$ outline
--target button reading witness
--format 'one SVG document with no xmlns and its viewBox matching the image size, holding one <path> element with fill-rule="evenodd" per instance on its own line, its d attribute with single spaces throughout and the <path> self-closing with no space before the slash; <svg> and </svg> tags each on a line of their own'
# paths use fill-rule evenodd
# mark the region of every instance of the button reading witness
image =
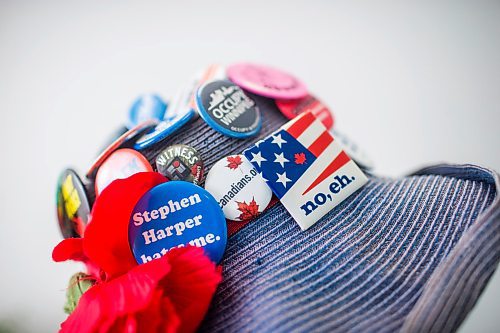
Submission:
<svg viewBox="0 0 500 333">
<path fill-rule="evenodd" d="M 195 149 L 187 145 L 178 144 L 169 147 L 163 150 L 156 158 L 156 167 L 158 172 L 162 174 L 170 180 L 181 180 L 190 182 L 197 185 L 200 184 L 203 176 L 203 162 L 201 157 Z"/>
</svg>

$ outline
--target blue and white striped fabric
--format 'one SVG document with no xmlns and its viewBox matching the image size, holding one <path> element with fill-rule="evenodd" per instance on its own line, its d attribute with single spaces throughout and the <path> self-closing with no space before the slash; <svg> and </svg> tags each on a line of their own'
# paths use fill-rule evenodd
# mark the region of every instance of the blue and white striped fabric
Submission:
<svg viewBox="0 0 500 333">
<path fill-rule="evenodd" d="M 203 327 L 203 331 L 264 332 L 330 332 L 334 331 L 385 332 L 399 331 L 418 332 L 427 331 L 446 332 L 455 330 L 472 307 L 496 266 L 500 256 L 500 205 L 497 196 L 498 176 L 487 170 L 472 166 L 441 166 L 422 171 L 418 174 L 397 180 L 371 178 L 367 185 L 332 211 L 309 230 L 303 233 L 280 204 L 230 238 L 224 261 L 224 278 Z"/>
<path fill-rule="evenodd" d="M 471 165 L 461 166 L 440 165 L 422 170 L 408 177 L 397 179 L 371 177 L 364 187 L 338 206 L 307 231 L 302 231 L 280 203 L 230 237 L 223 262 L 223 279 L 200 331 L 210 332 L 394 332 L 447 332 L 456 330 L 477 300 L 500 259 L 500 202 L 498 198 L 499 176 L 492 171 Z M 211 129 L 200 118 L 144 153 L 151 161 L 163 147 L 176 143 L 183 143 L 194 147 L 203 157 L 207 172 L 216 161 L 225 156 L 241 152 L 286 122 L 270 100 L 256 97 L 264 118 L 263 127 L 259 136 L 250 141 L 226 137 Z"/>
</svg>

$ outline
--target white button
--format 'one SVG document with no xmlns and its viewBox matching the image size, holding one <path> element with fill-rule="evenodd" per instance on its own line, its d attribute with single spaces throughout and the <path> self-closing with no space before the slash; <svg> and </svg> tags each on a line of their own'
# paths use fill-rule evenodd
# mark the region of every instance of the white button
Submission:
<svg viewBox="0 0 500 333">
<path fill-rule="evenodd" d="M 219 160 L 211 169 L 206 177 L 205 187 L 215 198 L 223 210 L 225 217 L 230 220 L 241 221 L 249 220 L 257 216 L 267 207 L 271 200 L 272 196 L 272 192 L 255 168 L 252 165 L 243 155 L 232 155 Z"/>
</svg>

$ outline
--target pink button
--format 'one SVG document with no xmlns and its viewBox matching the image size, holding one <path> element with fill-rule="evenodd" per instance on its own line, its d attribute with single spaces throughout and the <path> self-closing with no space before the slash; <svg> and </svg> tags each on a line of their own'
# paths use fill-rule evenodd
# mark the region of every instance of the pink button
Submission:
<svg viewBox="0 0 500 333">
<path fill-rule="evenodd" d="M 333 113 L 329 109 L 328 107 L 315 97 L 311 95 L 304 98 L 291 100 L 276 100 L 276 104 L 278 108 L 288 119 L 292 119 L 301 114 L 309 111 L 319 120 L 324 124 L 327 129 L 331 129 L 333 127 L 334 121 Z"/>
<path fill-rule="evenodd" d="M 295 99 L 307 96 L 307 88 L 302 82 L 293 76 L 280 70 L 265 66 L 246 63 L 240 63 L 228 67 L 227 72 L 229 79 L 244 89 L 255 94 L 271 98 L 280 99 Z"/>
</svg>

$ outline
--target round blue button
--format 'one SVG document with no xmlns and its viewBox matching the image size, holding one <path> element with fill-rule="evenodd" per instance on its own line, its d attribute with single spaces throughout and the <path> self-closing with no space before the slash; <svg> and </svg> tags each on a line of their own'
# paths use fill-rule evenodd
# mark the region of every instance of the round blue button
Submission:
<svg viewBox="0 0 500 333">
<path fill-rule="evenodd" d="M 247 96 L 243 90 L 233 83 L 227 80 L 214 80 L 203 85 L 198 88 L 196 96 L 196 106 L 199 113 L 206 123 L 214 129 L 227 136 L 238 138 L 246 138 L 254 136 L 261 130 L 262 124 L 262 120 L 259 108 L 254 100 Z"/>
<path fill-rule="evenodd" d="M 157 95 L 153 94 L 145 94 L 138 97 L 133 103 L 129 111 L 128 117 L 128 121 L 127 126 L 129 129 L 147 120 L 154 119 L 158 120 L 162 120 L 164 116 L 165 112 L 167 108 L 167 104 Z"/>
<path fill-rule="evenodd" d="M 164 120 L 158 123 L 156 127 L 150 132 L 144 135 L 135 142 L 134 148 L 137 150 L 141 150 L 150 147 L 150 146 L 159 142 L 165 138 L 179 129 L 191 120 L 195 114 L 195 111 L 191 109 L 186 109 L 185 113 L 176 115 L 172 118 Z"/>
<path fill-rule="evenodd" d="M 222 258 L 225 250 L 227 239 L 226 221 L 223 213 L 217 202 L 211 194 L 202 188 L 189 182 L 179 181 L 170 181 L 159 185 L 148 191 L 139 201 L 136 205 L 131 216 L 128 232 L 130 245 L 136 261 L 140 264 L 159 258 L 172 249 L 191 245 L 203 248 L 212 261 L 218 263 Z"/>
</svg>

